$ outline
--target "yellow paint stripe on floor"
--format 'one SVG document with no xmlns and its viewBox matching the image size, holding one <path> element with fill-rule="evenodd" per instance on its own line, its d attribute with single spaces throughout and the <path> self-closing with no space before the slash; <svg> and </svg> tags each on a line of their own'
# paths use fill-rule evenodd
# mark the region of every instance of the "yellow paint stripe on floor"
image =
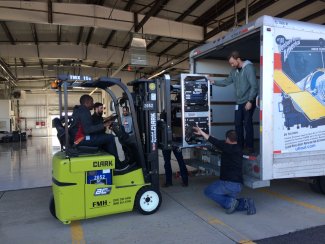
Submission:
<svg viewBox="0 0 325 244">
<path fill-rule="evenodd" d="M 197 215 L 212 225 L 220 225 L 224 227 L 232 232 L 238 237 L 243 238 L 243 239 L 238 241 L 238 243 L 249 244 L 255 244 L 253 241 L 249 240 L 241 233 L 236 230 L 219 219 L 214 217 L 210 217 L 209 214 L 203 211 L 200 211 L 196 213 Z M 231 239 L 233 239 L 233 237 L 231 236 L 227 236 Z"/>
<path fill-rule="evenodd" d="M 258 191 L 260 191 L 267 194 L 271 195 L 283 200 L 293 203 L 298 205 L 315 211 L 322 214 L 325 214 L 325 208 L 323 208 L 301 201 L 298 200 L 280 193 L 272 191 L 268 189 L 261 189 Z"/>
<path fill-rule="evenodd" d="M 71 233 L 72 243 L 75 244 L 84 244 L 86 243 L 84 239 L 84 235 L 83 231 L 82 226 L 81 226 L 79 221 L 73 221 L 71 224 Z"/>
<path fill-rule="evenodd" d="M 250 240 L 242 240 L 237 243 L 241 244 L 256 244 L 256 243 Z"/>
<path fill-rule="evenodd" d="M 214 225 L 221 225 L 229 227 L 227 225 L 218 219 L 217 218 L 213 218 L 209 220 L 208 219 L 208 223 Z"/>
</svg>

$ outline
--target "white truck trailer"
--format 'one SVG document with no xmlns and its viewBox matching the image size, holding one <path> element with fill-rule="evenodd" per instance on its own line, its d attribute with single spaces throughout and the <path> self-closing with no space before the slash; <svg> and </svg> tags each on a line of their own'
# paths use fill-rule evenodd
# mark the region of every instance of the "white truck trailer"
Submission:
<svg viewBox="0 0 325 244">
<path fill-rule="evenodd" d="M 191 73 L 213 76 L 222 79 L 228 76 L 230 68 L 227 57 L 232 51 L 237 50 L 245 60 L 250 60 L 255 65 L 259 82 L 259 109 L 255 110 L 254 121 L 255 137 L 257 153 L 256 157 L 248 157 L 244 164 L 244 176 L 245 184 L 254 188 L 267 186 L 272 179 L 306 177 L 311 179 L 310 183 L 312 188 L 325 194 L 325 37 L 325 27 L 321 25 L 276 18 L 268 16 L 262 16 L 255 21 L 231 31 L 224 36 L 212 42 L 203 45 L 192 51 L 190 55 Z M 211 102 L 212 114 L 211 133 L 219 138 L 223 138 L 226 130 L 234 128 L 234 112 L 235 106 L 234 87 L 232 85 L 225 87 L 212 87 Z M 215 158 L 211 156 L 210 164 L 215 164 Z"/>
</svg>

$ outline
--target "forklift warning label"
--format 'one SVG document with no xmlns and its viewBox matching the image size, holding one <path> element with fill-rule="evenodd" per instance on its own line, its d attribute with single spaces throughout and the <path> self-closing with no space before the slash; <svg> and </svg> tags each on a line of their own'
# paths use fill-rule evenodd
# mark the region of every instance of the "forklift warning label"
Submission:
<svg viewBox="0 0 325 244">
<path fill-rule="evenodd" d="M 274 85 L 280 89 L 274 91 L 273 95 L 274 127 L 274 151 L 280 151 L 284 153 L 304 152 L 320 150 L 324 150 L 325 146 L 325 62 L 325 53 L 322 51 L 325 46 L 325 35 L 320 34 L 313 36 L 305 32 L 297 30 L 291 30 L 290 32 L 277 28 L 275 31 L 275 36 L 274 44 L 275 48 L 274 63 Z"/>
</svg>

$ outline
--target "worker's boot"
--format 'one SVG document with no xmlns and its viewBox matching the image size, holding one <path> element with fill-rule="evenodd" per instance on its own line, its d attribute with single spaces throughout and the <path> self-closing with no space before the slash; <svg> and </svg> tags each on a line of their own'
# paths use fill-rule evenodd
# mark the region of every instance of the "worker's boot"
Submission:
<svg viewBox="0 0 325 244">
<path fill-rule="evenodd" d="M 234 199 L 231 204 L 230 208 L 226 209 L 226 213 L 229 214 L 231 214 L 235 212 L 237 207 L 238 207 L 239 203 L 240 202 L 236 199 Z"/>
<path fill-rule="evenodd" d="M 255 204 L 253 199 L 247 198 L 243 201 L 245 201 L 245 207 L 247 210 L 247 215 L 252 215 L 256 214 L 256 209 Z"/>
</svg>

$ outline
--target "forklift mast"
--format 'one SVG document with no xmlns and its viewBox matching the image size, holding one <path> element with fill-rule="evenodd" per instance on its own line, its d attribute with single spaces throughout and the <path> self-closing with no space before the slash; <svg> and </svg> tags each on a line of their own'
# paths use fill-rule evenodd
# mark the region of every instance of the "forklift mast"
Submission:
<svg viewBox="0 0 325 244">
<path fill-rule="evenodd" d="M 143 149 L 145 160 L 147 172 L 145 173 L 150 177 L 150 181 L 153 187 L 159 188 L 159 181 L 158 172 L 159 168 L 158 163 L 158 152 L 157 129 L 157 89 L 156 80 L 139 79 L 129 82 L 128 85 L 133 87 L 132 93 L 133 101 L 134 101 L 135 115 L 136 118 L 132 118 L 137 121 L 140 135 L 141 144 L 143 145 Z"/>
</svg>

